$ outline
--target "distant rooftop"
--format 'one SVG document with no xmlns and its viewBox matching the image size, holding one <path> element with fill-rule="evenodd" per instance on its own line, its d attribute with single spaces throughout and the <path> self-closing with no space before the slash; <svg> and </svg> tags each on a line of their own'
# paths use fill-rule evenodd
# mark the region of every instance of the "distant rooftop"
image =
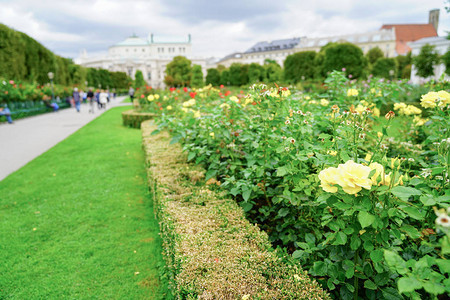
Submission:
<svg viewBox="0 0 450 300">
<path fill-rule="evenodd" d="M 438 36 L 436 30 L 432 24 L 386 24 L 381 27 L 381 29 L 389 29 L 394 28 L 396 36 L 396 50 L 397 54 L 402 55 L 407 54 L 411 49 L 407 43 L 421 39 L 421 38 Z"/>
<path fill-rule="evenodd" d="M 181 36 L 159 35 L 149 34 L 147 38 L 141 38 L 133 34 L 133 35 L 118 43 L 112 46 L 146 46 L 152 44 L 170 44 L 191 43 L 191 35 L 189 34 L 186 36 Z"/>
<path fill-rule="evenodd" d="M 290 49 L 294 48 L 300 41 L 300 38 L 293 38 L 291 39 L 283 39 L 271 41 L 264 41 L 256 43 L 256 44 L 246 51 L 244 52 L 247 53 L 260 52 L 281 50 Z"/>
</svg>

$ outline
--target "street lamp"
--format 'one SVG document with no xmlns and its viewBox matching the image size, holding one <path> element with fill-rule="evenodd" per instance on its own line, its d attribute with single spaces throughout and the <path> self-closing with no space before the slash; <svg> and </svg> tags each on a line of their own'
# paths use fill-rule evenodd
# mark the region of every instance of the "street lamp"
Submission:
<svg viewBox="0 0 450 300">
<path fill-rule="evenodd" d="M 87 90 L 88 87 L 88 81 L 85 81 L 85 86 Z"/>
<path fill-rule="evenodd" d="M 390 71 L 389 69 L 389 74 L 391 82 L 393 79 L 393 77 L 395 73 L 395 71 L 391 69 Z"/>
<path fill-rule="evenodd" d="M 53 72 L 49 72 L 48 75 L 48 77 L 50 80 L 52 92 L 52 102 L 54 99 L 54 91 L 53 82 L 54 74 Z"/>
</svg>

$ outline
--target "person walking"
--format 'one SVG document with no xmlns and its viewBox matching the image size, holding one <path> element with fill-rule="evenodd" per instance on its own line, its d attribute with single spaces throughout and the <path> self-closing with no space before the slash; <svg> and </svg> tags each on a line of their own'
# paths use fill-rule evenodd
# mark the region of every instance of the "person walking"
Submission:
<svg viewBox="0 0 450 300">
<path fill-rule="evenodd" d="M 73 95 L 73 99 L 77 112 L 80 112 L 80 108 L 81 104 L 80 101 L 81 99 L 80 94 L 77 87 L 75 87 L 74 90 Z"/>
<path fill-rule="evenodd" d="M 133 102 L 134 96 L 135 91 L 132 86 L 130 86 L 129 91 L 128 93 L 131 100 L 131 102 Z"/>
<path fill-rule="evenodd" d="M 108 101 L 108 94 L 104 91 L 106 90 L 101 90 L 99 97 L 99 103 L 102 109 L 106 109 L 106 105 Z"/>
<path fill-rule="evenodd" d="M 89 88 L 89 90 L 87 94 L 87 99 L 89 102 L 90 107 L 89 109 L 89 113 L 94 113 L 94 103 L 95 99 L 94 98 L 94 94 L 92 88 Z"/>
<path fill-rule="evenodd" d="M 5 104 L 5 107 L 0 107 L 0 116 L 5 116 L 7 121 L 9 124 L 13 124 L 12 118 L 11 117 L 11 113 L 8 107 Z"/>
</svg>

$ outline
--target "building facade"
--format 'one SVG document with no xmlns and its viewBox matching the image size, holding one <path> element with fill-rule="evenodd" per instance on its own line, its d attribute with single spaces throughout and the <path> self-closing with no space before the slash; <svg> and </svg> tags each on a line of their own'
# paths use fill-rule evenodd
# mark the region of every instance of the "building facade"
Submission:
<svg viewBox="0 0 450 300">
<path fill-rule="evenodd" d="M 146 38 L 141 38 L 135 35 L 129 37 L 123 41 L 109 47 L 107 56 L 90 58 L 84 50 L 76 62 L 86 67 L 99 68 L 106 69 L 110 71 L 117 71 L 126 72 L 133 80 L 137 70 L 142 71 L 144 78 L 149 85 L 156 88 L 165 88 L 164 84 L 165 72 L 167 64 L 171 62 L 175 56 L 184 56 L 191 60 L 193 64 L 201 65 L 204 76 L 206 74 L 207 60 L 202 58 L 194 58 L 191 54 L 191 36 L 183 37 L 161 37 L 151 34 Z"/>
<path fill-rule="evenodd" d="M 300 42 L 301 38 L 294 38 L 290 39 L 283 39 L 271 41 L 265 41 L 259 42 L 254 45 L 245 52 L 239 52 L 231 54 L 223 58 L 217 62 L 217 65 L 223 65 L 228 68 L 232 63 L 239 63 L 246 64 L 257 63 L 263 65 L 266 59 L 272 60 L 277 62 L 278 64 L 283 65 L 284 61 L 288 55 L 292 54 L 296 52 L 295 47 Z"/>
</svg>

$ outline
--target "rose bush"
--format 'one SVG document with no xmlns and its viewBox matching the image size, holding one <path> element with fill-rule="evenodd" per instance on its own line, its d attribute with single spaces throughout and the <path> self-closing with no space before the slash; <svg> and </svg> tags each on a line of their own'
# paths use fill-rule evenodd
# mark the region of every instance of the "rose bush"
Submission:
<svg viewBox="0 0 450 300">
<path fill-rule="evenodd" d="M 448 265 L 449 244 L 447 232 L 436 229 L 434 207 L 448 208 L 450 200 L 449 183 L 450 122 L 448 97 L 444 89 L 422 97 L 422 109 L 418 108 L 419 99 L 404 100 L 412 88 L 406 82 L 388 82 L 372 78 L 364 82 L 349 81 L 342 72 L 333 71 L 325 81 L 327 93 L 315 94 L 293 93 L 286 87 L 258 85 L 252 86 L 247 93 L 228 94 L 211 92 L 210 96 L 201 96 L 204 90 L 191 97 L 187 91 L 171 91 L 181 98 L 170 97 L 171 111 L 161 110 L 160 127 L 170 129 L 174 142 L 181 142 L 189 160 L 204 165 L 207 170 L 206 180 L 213 178 L 240 203 L 250 220 L 258 224 L 268 233 L 273 244 L 286 250 L 337 298 L 348 299 L 360 297 L 374 299 L 424 298 L 449 292 Z M 403 115 L 397 116 L 388 108 L 394 108 Z M 431 272 L 422 273 L 426 266 Z"/>
</svg>

